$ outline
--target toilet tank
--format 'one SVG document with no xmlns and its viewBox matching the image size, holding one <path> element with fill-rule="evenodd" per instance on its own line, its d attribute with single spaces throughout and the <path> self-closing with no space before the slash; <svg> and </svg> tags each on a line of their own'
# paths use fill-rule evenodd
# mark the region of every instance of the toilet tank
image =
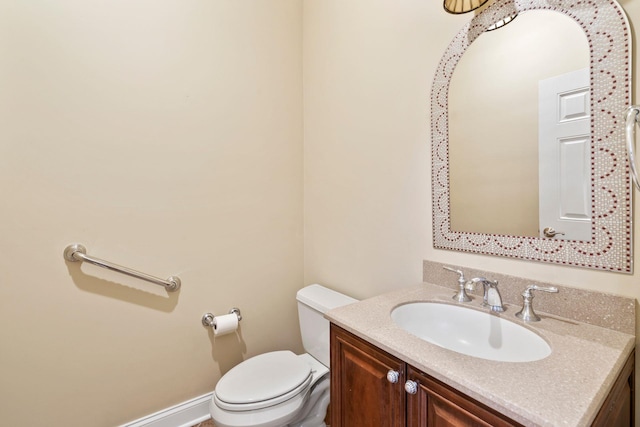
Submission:
<svg viewBox="0 0 640 427">
<path fill-rule="evenodd" d="M 324 365 L 329 367 L 330 363 L 329 321 L 324 318 L 324 313 L 334 308 L 356 302 L 357 300 L 345 295 L 317 284 L 313 284 L 303 288 L 297 292 L 298 310 L 300 327 L 304 350 L 310 354 Z"/>
</svg>

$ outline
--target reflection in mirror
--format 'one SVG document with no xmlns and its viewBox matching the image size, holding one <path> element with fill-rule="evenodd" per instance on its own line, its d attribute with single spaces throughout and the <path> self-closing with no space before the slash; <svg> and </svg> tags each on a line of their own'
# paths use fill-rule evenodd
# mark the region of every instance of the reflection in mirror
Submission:
<svg viewBox="0 0 640 427">
<path fill-rule="evenodd" d="M 514 15 L 510 15 L 502 19 L 501 19 L 490 26 L 486 29 L 487 32 L 496 30 L 497 29 L 501 28 L 514 20 L 518 15 L 517 13 L 512 14 Z"/>
<path fill-rule="evenodd" d="M 444 52 L 433 79 L 431 98 L 433 245 L 438 248 L 626 273 L 632 273 L 632 216 L 629 171 L 625 161 L 624 113 L 631 101 L 630 52 L 630 29 L 625 13 L 616 1 L 592 0 L 580 7 L 562 0 L 496 0 L 463 26 Z M 540 216 L 541 208 L 550 190 L 562 203 L 555 212 L 586 224 L 584 234 L 572 234 Z M 540 156 L 546 158 L 545 150 L 556 151 L 555 164 L 537 161 Z M 486 29 L 517 15 L 511 23 L 487 34 Z M 544 17 L 524 30 L 518 29 L 537 16 Z M 573 124 L 580 126 L 565 133 L 555 130 Z M 550 177 L 551 184 L 542 182 L 546 187 L 540 191 L 540 181 Z M 466 89 L 459 84 L 460 80 L 473 82 Z M 556 29 L 552 29 L 555 21 L 565 21 Z M 492 182 L 482 174 L 497 175 Z M 468 204 L 476 195 L 480 196 L 474 205 Z M 504 37 L 497 47 L 491 41 Z M 520 80 L 524 76 L 530 77 L 530 84 Z M 471 94 L 477 92 L 482 96 L 473 100 Z M 464 224 L 467 220 L 483 220 L 476 223 Z M 494 195 L 506 195 L 502 202 Z M 583 61 L 588 49 L 588 65 Z M 574 86 L 563 89 L 567 81 Z M 510 32 L 519 32 L 517 40 Z M 553 141 L 549 149 L 544 141 Z M 538 147 L 538 134 L 543 144 Z M 481 62 L 472 63 L 480 55 Z M 546 60 L 547 54 L 557 55 Z M 469 81 L 463 74 L 473 76 Z"/>
<path fill-rule="evenodd" d="M 552 207 L 538 201 L 541 196 L 558 196 L 559 192 L 539 191 L 539 152 L 539 139 L 547 135 L 539 135 L 539 82 L 589 67 L 589 46 L 584 32 L 574 20 L 558 12 L 537 10 L 522 13 L 510 24 L 498 30 L 484 33 L 471 44 L 455 67 L 449 89 L 449 156 L 451 229 L 455 231 L 537 237 L 544 228 L 550 227 L 567 232 L 562 224 L 544 224 L 541 229 L 539 211 L 541 206 L 559 211 L 558 202 Z M 571 240 L 590 240 L 591 226 L 586 220 L 586 235 L 562 237 Z M 590 135 L 588 115 L 583 121 L 587 129 L 578 129 L 579 135 Z M 580 207 L 590 208 L 590 198 L 587 192 Z M 587 172 L 583 188 L 590 191 L 590 176 Z M 588 149 L 577 167 L 588 164 Z M 551 101 L 546 107 L 556 107 Z"/>
</svg>

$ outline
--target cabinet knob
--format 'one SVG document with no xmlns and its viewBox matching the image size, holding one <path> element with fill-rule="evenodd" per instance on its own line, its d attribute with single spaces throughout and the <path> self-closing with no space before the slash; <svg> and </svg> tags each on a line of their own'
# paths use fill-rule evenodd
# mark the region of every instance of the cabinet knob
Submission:
<svg viewBox="0 0 640 427">
<path fill-rule="evenodd" d="M 405 391 L 410 394 L 416 394 L 418 390 L 418 383 L 414 381 L 410 380 L 408 380 L 405 384 Z"/>
<path fill-rule="evenodd" d="M 393 370 L 389 370 L 387 374 L 387 379 L 390 383 L 394 384 L 398 382 L 400 377 L 400 373 L 397 371 Z"/>
</svg>

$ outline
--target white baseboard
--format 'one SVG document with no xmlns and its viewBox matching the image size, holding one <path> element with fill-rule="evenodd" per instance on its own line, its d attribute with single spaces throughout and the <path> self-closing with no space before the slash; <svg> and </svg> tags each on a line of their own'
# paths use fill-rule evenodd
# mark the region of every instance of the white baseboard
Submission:
<svg viewBox="0 0 640 427">
<path fill-rule="evenodd" d="M 211 392 L 166 409 L 125 424 L 119 427 L 190 427 L 196 424 L 210 419 L 209 406 L 209 402 L 212 397 L 213 393 Z"/>
</svg>

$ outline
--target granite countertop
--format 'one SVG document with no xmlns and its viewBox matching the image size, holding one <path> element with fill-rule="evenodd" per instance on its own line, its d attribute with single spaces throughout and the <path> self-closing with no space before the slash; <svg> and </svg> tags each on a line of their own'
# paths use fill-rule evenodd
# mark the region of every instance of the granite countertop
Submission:
<svg viewBox="0 0 640 427">
<path fill-rule="evenodd" d="M 629 334 L 536 311 L 542 318 L 541 322 L 525 323 L 514 316 L 520 307 L 505 303 L 506 311 L 496 315 L 524 326 L 534 331 L 548 342 L 552 349 L 551 355 L 539 361 L 521 363 L 492 361 L 464 355 L 427 342 L 403 330 L 392 321 L 390 315 L 393 308 L 406 303 L 432 301 L 456 304 L 452 299 L 454 292 L 450 288 L 429 284 L 424 284 L 381 295 L 332 310 L 325 315 L 330 321 L 467 395 L 527 426 L 587 426 L 591 424 L 635 345 L 635 337 Z M 464 305 L 484 310 L 481 306 L 482 298 L 476 296 L 472 302 Z"/>
</svg>

